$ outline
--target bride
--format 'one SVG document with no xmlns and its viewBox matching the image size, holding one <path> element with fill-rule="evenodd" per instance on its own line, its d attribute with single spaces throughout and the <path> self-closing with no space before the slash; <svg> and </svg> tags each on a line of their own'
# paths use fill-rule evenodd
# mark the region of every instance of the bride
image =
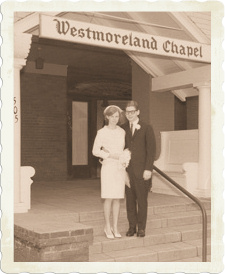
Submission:
<svg viewBox="0 0 225 274">
<path fill-rule="evenodd" d="M 124 199 L 125 187 L 125 179 L 126 173 L 125 169 L 129 162 L 130 155 L 126 152 L 124 154 L 125 140 L 125 132 L 122 128 L 117 125 L 120 119 L 121 114 L 122 110 L 118 107 L 114 105 L 109 105 L 104 111 L 104 116 L 106 124 L 102 129 L 98 130 L 94 143 L 92 152 L 94 156 L 102 158 L 101 179 L 101 196 L 104 200 L 103 206 L 105 222 L 105 226 L 104 231 L 107 238 L 112 239 L 115 237 L 120 239 L 121 235 L 118 230 L 118 220 L 120 208 L 120 199 Z M 111 228 L 110 220 L 111 207 L 112 209 L 113 220 L 113 224 Z"/>
</svg>

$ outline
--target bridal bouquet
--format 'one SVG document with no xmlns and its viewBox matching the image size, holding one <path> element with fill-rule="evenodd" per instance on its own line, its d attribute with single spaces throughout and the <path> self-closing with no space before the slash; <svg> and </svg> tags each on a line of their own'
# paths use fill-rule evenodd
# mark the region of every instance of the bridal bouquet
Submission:
<svg viewBox="0 0 225 274">
<path fill-rule="evenodd" d="M 131 153 L 129 149 L 125 149 L 122 153 L 119 158 L 119 162 L 122 167 L 122 168 L 126 169 L 124 168 L 128 167 L 131 157 Z"/>
</svg>

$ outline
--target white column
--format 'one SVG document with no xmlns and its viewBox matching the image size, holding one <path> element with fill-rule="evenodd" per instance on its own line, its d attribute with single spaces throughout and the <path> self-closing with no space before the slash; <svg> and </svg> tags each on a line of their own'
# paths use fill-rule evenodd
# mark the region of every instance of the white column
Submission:
<svg viewBox="0 0 225 274">
<path fill-rule="evenodd" d="M 21 123 L 20 92 L 20 71 L 26 64 L 26 59 L 28 55 L 31 43 L 32 34 L 21 33 L 14 35 L 14 212 L 17 213 L 27 212 L 29 205 L 27 204 L 27 200 L 30 201 L 30 186 L 33 181 L 29 178 L 34 175 L 34 168 L 29 169 L 28 175 L 25 171 L 21 172 Z M 27 174 L 24 176 L 25 172 Z M 22 179 L 20 178 L 22 174 Z"/>
<path fill-rule="evenodd" d="M 21 202 L 20 197 L 21 196 L 20 189 L 21 189 L 20 184 L 20 177 L 21 155 L 21 120 L 20 99 L 20 71 L 25 64 L 25 60 L 23 59 L 14 59 L 14 197 L 15 205 L 20 203 Z"/>
<path fill-rule="evenodd" d="M 209 82 L 207 83 L 199 83 L 195 85 L 199 92 L 199 116 L 198 114 L 199 120 L 199 153 L 198 174 L 198 187 L 196 191 L 197 196 L 210 197 L 211 189 L 211 86 Z"/>
</svg>

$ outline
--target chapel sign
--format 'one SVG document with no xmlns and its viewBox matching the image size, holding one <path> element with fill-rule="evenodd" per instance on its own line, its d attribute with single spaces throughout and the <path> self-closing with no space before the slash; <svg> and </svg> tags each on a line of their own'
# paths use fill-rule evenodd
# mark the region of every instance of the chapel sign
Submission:
<svg viewBox="0 0 225 274">
<path fill-rule="evenodd" d="M 107 27 L 89 23 L 80 22 L 59 17 L 54 17 L 45 15 L 41 15 L 40 20 L 40 37 L 49 38 L 68 41 L 71 42 L 81 43 L 95 46 L 108 47 L 117 49 L 147 53 L 192 60 L 210 63 L 211 61 L 211 46 L 209 45 L 197 43 L 165 37 L 149 35 L 149 34 L 127 30 Z"/>
</svg>

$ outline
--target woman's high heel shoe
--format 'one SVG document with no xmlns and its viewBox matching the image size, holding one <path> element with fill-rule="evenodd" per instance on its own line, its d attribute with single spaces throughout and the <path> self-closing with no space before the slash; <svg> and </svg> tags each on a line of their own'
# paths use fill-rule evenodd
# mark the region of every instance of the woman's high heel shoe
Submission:
<svg viewBox="0 0 225 274">
<path fill-rule="evenodd" d="M 107 234 L 106 228 L 105 230 L 104 228 L 104 232 L 107 238 L 110 239 L 114 239 L 114 238 L 113 234 Z"/>
<path fill-rule="evenodd" d="M 112 227 L 111 230 L 115 238 L 121 238 L 122 237 L 120 233 L 117 232 L 117 234 L 113 229 Z"/>
</svg>

